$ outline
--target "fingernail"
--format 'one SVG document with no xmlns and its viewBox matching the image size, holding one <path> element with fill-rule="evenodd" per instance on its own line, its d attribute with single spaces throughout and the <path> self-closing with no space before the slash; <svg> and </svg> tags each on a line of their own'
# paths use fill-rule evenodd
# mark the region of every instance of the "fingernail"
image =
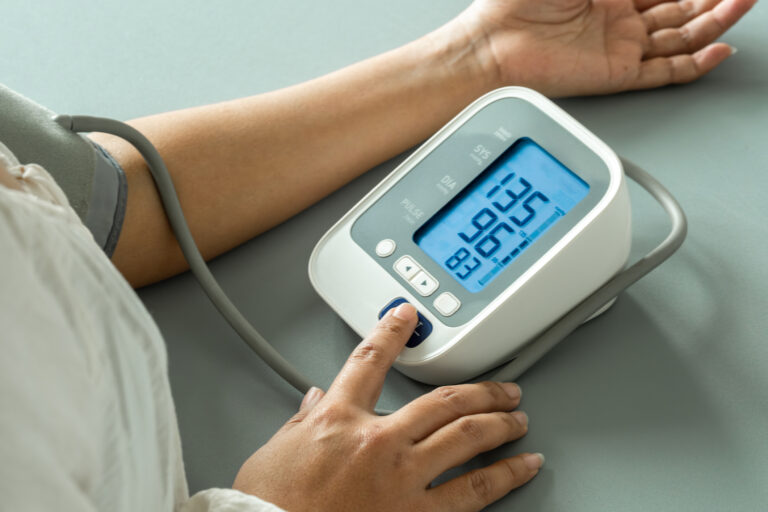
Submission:
<svg viewBox="0 0 768 512">
<path fill-rule="evenodd" d="M 533 454 L 528 454 L 523 457 L 524 462 L 526 466 L 530 470 L 537 470 L 542 467 L 545 461 L 544 455 L 540 453 L 535 453 Z"/>
<path fill-rule="evenodd" d="M 322 397 L 322 392 L 319 388 L 315 387 L 311 387 L 309 391 L 305 395 L 303 399 L 300 407 L 303 408 L 310 407 L 314 407 L 319 401 Z"/>
<path fill-rule="evenodd" d="M 527 428 L 529 419 L 527 414 L 524 412 L 520 411 L 516 411 L 511 413 L 512 417 L 524 428 Z"/>
<path fill-rule="evenodd" d="M 515 383 L 500 383 L 502 387 L 511 399 L 516 399 L 521 398 L 522 392 L 521 388 Z"/>
<path fill-rule="evenodd" d="M 736 47 L 729 45 L 731 52 L 730 54 L 731 56 L 735 55 L 738 51 L 738 49 Z"/>
<path fill-rule="evenodd" d="M 412 320 L 416 314 L 416 310 L 413 305 L 408 303 L 404 303 L 397 306 L 393 312 L 393 316 L 401 320 Z"/>
</svg>

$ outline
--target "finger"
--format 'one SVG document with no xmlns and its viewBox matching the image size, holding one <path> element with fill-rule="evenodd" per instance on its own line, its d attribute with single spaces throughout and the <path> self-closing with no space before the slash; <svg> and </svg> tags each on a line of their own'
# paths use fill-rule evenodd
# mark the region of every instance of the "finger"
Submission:
<svg viewBox="0 0 768 512">
<path fill-rule="evenodd" d="M 725 43 L 715 43 L 691 55 L 679 55 L 671 57 L 659 57 L 644 61 L 641 65 L 637 79 L 627 89 L 638 89 L 653 88 L 671 84 L 680 84 L 690 82 L 699 78 L 713 69 L 732 54 L 733 49 Z"/>
<path fill-rule="evenodd" d="M 482 383 L 439 387 L 413 401 L 387 417 L 387 421 L 403 429 L 413 441 L 420 441 L 440 428 L 463 416 L 499 411 L 510 411 L 519 405 L 521 394 L 520 387 L 513 383 L 481 382 Z"/>
<path fill-rule="evenodd" d="M 696 52 L 719 37 L 746 13 L 754 4 L 756 0 L 723 0 L 715 6 L 712 10 L 705 12 L 679 28 L 667 28 L 650 33 L 648 50 L 644 56 L 645 59 L 661 56 L 669 56 Z"/>
<path fill-rule="evenodd" d="M 664 2 L 647 10 L 642 13 L 642 18 L 649 34 L 661 29 L 673 27 L 679 27 L 703 13 L 710 10 L 722 0 L 681 0 L 676 2 Z"/>
<path fill-rule="evenodd" d="M 279 432 L 287 430 L 300 423 L 304 420 L 309 413 L 320 401 L 324 395 L 324 393 L 320 388 L 312 387 L 305 395 L 302 401 L 298 412 L 284 424 L 279 431 Z"/>
<path fill-rule="evenodd" d="M 536 475 L 544 462 L 544 457 L 540 454 L 522 454 L 515 457 L 504 459 L 490 466 L 472 471 L 445 483 L 428 491 L 428 496 L 434 502 L 434 510 L 478 511 L 507 494 L 512 490 L 526 483 Z"/>
<path fill-rule="evenodd" d="M 386 374 L 413 332 L 417 322 L 417 314 L 415 309 L 410 303 L 403 303 L 393 310 L 388 311 L 375 327 L 372 333 L 357 346 L 327 392 L 329 396 L 340 397 L 344 400 L 364 408 L 372 410 L 381 392 Z"/>
<path fill-rule="evenodd" d="M 420 461 L 418 465 L 426 470 L 430 480 L 451 468 L 461 465 L 479 454 L 493 449 L 503 444 L 519 439 L 528 432 L 528 416 L 523 412 L 517 411 L 513 413 L 501 412 L 465 416 L 447 425 L 414 446 L 415 457 Z"/>
</svg>

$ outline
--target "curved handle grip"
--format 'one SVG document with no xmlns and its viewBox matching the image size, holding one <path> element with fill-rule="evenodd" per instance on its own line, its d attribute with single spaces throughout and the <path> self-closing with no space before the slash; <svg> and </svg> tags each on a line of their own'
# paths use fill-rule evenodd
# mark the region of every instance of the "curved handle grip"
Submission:
<svg viewBox="0 0 768 512">
<path fill-rule="evenodd" d="M 666 238 L 655 248 L 631 266 L 617 274 L 591 295 L 585 299 L 519 352 L 515 359 L 491 372 L 484 374 L 484 378 L 501 381 L 512 381 L 516 379 L 551 350 L 569 334 L 625 289 L 647 274 L 671 256 L 683 243 L 687 234 L 687 222 L 685 214 L 680 205 L 667 189 L 647 172 L 628 160 L 621 158 L 626 175 L 641 186 L 658 201 L 670 217 L 672 228 Z"/>
</svg>

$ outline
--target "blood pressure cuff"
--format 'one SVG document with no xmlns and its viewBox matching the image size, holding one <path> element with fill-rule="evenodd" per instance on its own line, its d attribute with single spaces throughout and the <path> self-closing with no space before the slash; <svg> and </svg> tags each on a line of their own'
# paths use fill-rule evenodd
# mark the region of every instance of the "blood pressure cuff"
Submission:
<svg viewBox="0 0 768 512">
<path fill-rule="evenodd" d="M 116 161 L 101 147 L 85 137 L 67 130 L 52 121 L 54 113 L 0 84 L 0 141 L 13 152 L 21 163 L 38 163 L 50 173 L 67 196 L 69 203 L 108 256 L 113 254 L 122 226 L 126 205 L 127 185 L 124 172 Z"/>
</svg>

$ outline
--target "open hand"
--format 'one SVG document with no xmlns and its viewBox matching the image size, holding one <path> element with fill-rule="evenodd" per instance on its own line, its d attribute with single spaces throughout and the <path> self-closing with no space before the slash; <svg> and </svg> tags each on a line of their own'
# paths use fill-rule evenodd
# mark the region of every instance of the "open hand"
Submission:
<svg viewBox="0 0 768 512">
<path fill-rule="evenodd" d="M 242 467 L 233 488 L 258 496 L 292 512 L 311 511 L 477 511 L 535 477 L 543 461 L 539 454 L 525 454 L 501 460 L 490 466 L 472 471 L 433 488 L 429 485 L 437 476 L 485 451 L 521 437 L 527 432 L 527 416 L 521 412 L 510 412 L 520 404 L 520 389 L 514 384 L 486 383 L 441 387 L 419 398 L 389 416 L 379 417 L 373 410 L 381 391 L 386 373 L 412 333 L 416 323 L 416 311 L 410 304 L 404 304 L 384 316 L 372 334 L 357 347 L 325 395 L 315 387 L 306 395 L 299 412 L 281 428 L 269 442 L 251 456 Z"/>
<path fill-rule="evenodd" d="M 498 85 L 521 85 L 533 88 L 549 96 L 562 96 L 602 94 L 692 81 L 713 69 L 732 53 L 732 48 L 724 43 L 712 43 L 736 22 L 755 4 L 755 0 L 477 0 L 454 21 L 466 30 L 482 64 L 497 73 Z"/>
</svg>

